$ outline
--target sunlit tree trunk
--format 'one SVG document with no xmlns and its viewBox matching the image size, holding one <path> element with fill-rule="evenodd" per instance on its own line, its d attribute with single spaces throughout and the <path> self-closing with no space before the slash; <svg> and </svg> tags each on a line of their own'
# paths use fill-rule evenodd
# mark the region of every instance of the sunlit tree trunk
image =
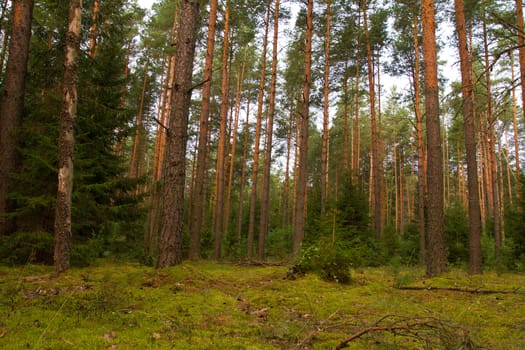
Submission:
<svg viewBox="0 0 525 350">
<path fill-rule="evenodd" d="M 0 237 L 9 231 L 7 218 L 5 214 L 9 211 L 8 195 L 11 177 L 16 168 L 17 156 L 17 133 L 23 119 L 24 96 L 31 31 L 32 13 L 34 4 L 33 0 L 13 0 L 13 13 L 11 29 L 11 40 L 9 46 L 9 55 L 3 85 L 3 90 L 0 99 L 0 211 Z"/>
<path fill-rule="evenodd" d="M 58 187 L 56 205 L 54 229 L 54 275 L 57 276 L 70 267 L 71 217 L 71 210 L 73 178 L 74 131 L 74 122 L 77 110 L 78 95 L 77 91 L 78 69 L 78 57 L 80 49 L 81 25 L 81 16 L 82 4 L 81 0 L 70 0 L 68 12 L 68 29 L 66 33 L 66 45 L 64 57 L 64 70 L 62 92 L 62 108 L 60 114 L 60 126 L 58 152 Z"/>
<path fill-rule="evenodd" d="M 149 58 L 146 62 L 144 70 L 143 83 L 141 94 L 141 99 L 139 105 L 139 110 L 138 110 L 135 128 L 135 133 L 133 141 L 132 150 L 128 174 L 128 177 L 133 178 L 137 178 L 143 176 L 144 166 L 144 159 L 146 152 L 147 132 L 143 124 L 145 99 L 147 86 L 149 62 Z"/>
<path fill-rule="evenodd" d="M 248 148 L 249 124 L 250 100 L 248 97 L 246 112 L 246 119 L 244 127 L 243 152 L 242 166 L 241 173 L 241 178 L 239 192 L 239 204 L 238 208 L 237 229 L 237 235 L 238 243 L 240 246 L 242 239 L 242 225 L 244 202 L 244 188 L 246 180 L 246 176 Z"/>
<path fill-rule="evenodd" d="M 525 106 L 525 28 L 523 14 L 523 7 L 522 0 L 515 0 L 516 6 L 516 13 L 517 21 L 516 23 L 518 31 L 518 39 L 519 55 L 520 75 L 520 79 L 522 91 L 522 106 Z M 523 108 L 523 116 L 525 121 L 525 108 Z"/>
<path fill-rule="evenodd" d="M 229 67 L 228 63 L 229 47 L 229 14 L 230 16 L 229 0 L 226 0 L 225 6 L 224 25 L 222 65 L 221 101 L 221 111 L 220 109 L 221 118 L 218 145 L 216 169 L 217 178 L 216 187 L 215 222 L 215 237 L 214 258 L 219 260 L 221 253 L 221 241 L 223 229 L 223 216 L 225 177 L 227 132 L 228 118 L 229 96 Z"/>
<path fill-rule="evenodd" d="M 98 17 L 100 9 L 100 0 L 94 0 L 93 4 L 92 23 L 90 27 L 89 42 L 89 48 L 88 55 L 93 58 L 97 57 L 96 56 L 97 50 L 97 27 Z"/>
<path fill-rule="evenodd" d="M 258 258 L 262 261 L 265 257 L 265 243 L 268 232 L 269 220 L 269 213 L 270 175 L 272 156 L 273 132 L 273 127 L 275 111 L 276 88 L 277 80 L 278 43 L 279 25 L 280 0 L 275 1 L 273 36 L 273 44 L 272 61 L 269 106 L 269 110 L 267 120 L 266 141 L 263 176 L 262 181 L 262 191 L 258 248 Z"/>
<path fill-rule="evenodd" d="M 226 231 L 229 232 L 230 219 L 231 197 L 234 179 L 234 166 L 236 157 L 237 137 L 238 126 L 239 122 L 241 99 L 243 87 L 244 74 L 246 63 L 247 54 L 247 50 L 245 49 L 243 61 L 239 70 L 238 73 L 236 88 L 235 107 L 234 120 L 234 124 L 232 130 L 232 139 L 231 156 L 229 170 L 229 174 L 228 185 L 225 204 L 224 215 L 224 219 L 223 226 Z"/>
<path fill-rule="evenodd" d="M 159 241 L 159 251 L 157 263 L 157 269 L 177 264 L 182 261 L 182 238 L 185 184 L 185 166 L 188 118 L 191 100 L 192 86 L 193 61 L 198 30 L 199 1 L 183 0 L 181 4 L 181 8 L 178 35 L 178 44 L 175 59 L 177 63 L 175 70 L 172 100 L 172 107 L 170 115 L 169 128 L 166 146 L 166 163 L 164 179 L 163 196 L 164 201 L 162 219 L 162 226 Z"/>
<path fill-rule="evenodd" d="M 328 163 L 329 131 L 329 94 L 330 86 L 329 82 L 330 76 L 330 60 L 331 22 L 330 5 L 331 1 L 327 0 L 326 7 L 326 21 L 325 44 L 325 58 L 324 67 L 323 112 L 322 148 L 321 163 L 321 216 L 324 216 L 326 211 L 328 175 Z"/>
<path fill-rule="evenodd" d="M 248 259 L 253 258 L 253 247 L 255 224 L 255 216 L 257 197 L 257 190 L 259 166 L 259 161 L 260 143 L 262 124 L 264 100 L 264 94 L 266 78 L 266 56 L 268 41 L 268 35 L 272 0 L 268 0 L 263 43 L 261 58 L 261 74 L 258 97 L 258 102 L 256 128 L 252 172 L 251 180 L 252 183 L 250 199 L 249 225 L 248 229 L 247 252 Z"/>
<path fill-rule="evenodd" d="M 427 169 L 428 202 L 427 267 L 427 276 L 436 276 L 446 271 L 446 257 L 444 236 L 443 181 L 442 149 L 440 131 L 441 126 L 439 114 L 439 94 L 437 74 L 437 49 L 435 33 L 435 13 L 433 0 L 422 0 L 423 49 L 424 66 L 426 126 L 428 154 Z"/>
<path fill-rule="evenodd" d="M 308 140 L 309 118 L 310 90 L 312 82 L 312 74 L 311 70 L 312 56 L 313 13 L 313 0 L 308 0 L 307 4 L 306 25 L 305 66 L 302 99 L 300 105 L 298 128 L 300 128 L 298 144 L 299 150 L 299 157 L 297 181 L 294 230 L 293 249 L 294 256 L 298 254 L 304 237 L 304 230 L 306 215 L 306 202 L 307 192 L 308 170 L 307 164 L 308 156 Z"/>
<path fill-rule="evenodd" d="M 204 219 L 205 201 L 205 189 L 204 187 L 207 163 L 208 128 L 210 108 L 211 83 L 213 68 L 213 61 L 215 41 L 216 24 L 218 0 L 211 0 L 210 7 L 208 27 L 208 32 L 203 80 L 202 97 L 199 126 L 199 133 L 196 174 L 194 193 L 194 199 L 190 206 L 192 206 L 190 224 L 190 234 L 189 255 L 190 259 L 195 260 L 199 259 L 201 255 L 200 246 L 201 242 L 201 232 Z"/>
<path fill-rule="evenodd" d="M 373 210 L 374 226 L 376 237 L 381 237 L 383 228 L 383 211 L 382 188 L 382 179 L 380 165 L 380 153 L 379 149 L 380 141 L 378 135 L 378 121 L 376 117 L 375 88 L 374 68 L 371 44 L 368 28 L 368 21 L 366 0 L 362 0 L 364 28 L 365 32 L 367 48 L 367 57 L 369 89 L 370 112 L 371 124 L 371 180 L 373 196 L 372 200 L 373 204 Z"/>
<path fill-rule="evenodd" d="M 492 196 L 492 212 L 495 243 L 495 256 L 499 258 L 499 254 L 502 242 L 501 233 L 500 198 L 499 190 L 496 151 L 496 136 L 494 126 L 497 121 L 492 109 L 492 94 L 490 70 L 489 51 L 487 38 L 486 19 L 483 20 L 483 36 L 484 50 L 486 87 L 487 95 L 487 106 L 488 150 L 488 155 L 490 167 Z"/>
<path fill-rule="evenodd" d="M 513 118 L 513 135 L 514 145 L 515 161 L 516 173 L 519 174 L 520 172 L 520 166 L 519 143 L 519 131 L 518 127 L 517 114 L 516 91 L 513 85 L 511 92 L 512 94 Z M 509 53 L 510 57 L 511 79 L 514 83 L 515 79 L 514 56 L 512 52 Z"/>
</svg>

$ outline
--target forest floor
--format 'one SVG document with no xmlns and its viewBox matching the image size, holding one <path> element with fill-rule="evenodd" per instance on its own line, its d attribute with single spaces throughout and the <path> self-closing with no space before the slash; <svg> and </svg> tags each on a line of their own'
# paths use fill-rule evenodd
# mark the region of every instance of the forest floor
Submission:
<svg viewBox="0 0 525 350">
<path fill-rule="evenodd" d="M 438 278 L 426 279 L 422 270 L 415 268 L 369 268 L 353 271 L 351 284 L 345 285 L 322 281 L 313 273 L 287 280 L 287 266 L 252 266 L 206 262 L 188 263 L 159 271 L 136 264 L 111 262 L 103 260 L 91 267 L 72 270 L 55 279 L 51 278 L 52 267 L 34 265 L 12 268 L 0 267 L 0 348 L 5 349 L 338 349 L 347 345 L 349 349 L 525 349 L 525 275 L 487 273 L 480 276 L 469 276 L 462 270 L 454 270 Z"/>
</svg>

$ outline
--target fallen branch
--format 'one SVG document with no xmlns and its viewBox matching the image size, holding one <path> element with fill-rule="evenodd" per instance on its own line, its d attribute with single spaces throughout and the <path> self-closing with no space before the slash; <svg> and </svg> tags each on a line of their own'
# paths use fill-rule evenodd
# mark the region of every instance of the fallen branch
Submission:
<svg viewBox="0 0 525 350">
<path fill-rule="evenodd" d="M 467 293 L 478 294 L 525 294 L 525 292 L 520 290 L 521 288 L 519 287 L 513 290 L 500 290 L 482 289 L 482 287 L 474 288 L 476 289 L 465 287 L 466 288 L 456 287 L 443 287 L 421 286 L 397 286 L 396 289 L 407 290 L 416 290 L 439 291 L 450 291 Z"/>
<path fill-rule="evenodd" d="M 349 343 L 358 339 L 369 333 L 384 332 L 388 332 L 398 336 L 411 337 L 427 345 L 442 343 L 446 348 L 457 348 L 460 346 L 465 349 L 476 349 L 478 348 L 471 340 L 467 331 L 462 327 L 456 324 L 442 320 L 430 317 L 420 318 L 402 318 L 391 315 L 387 315 L 378 320 L 375 324 L 360 330 L 354 333 L 339 343 L 333 350 L 338 350 L 347 347 Z M 386 320 L 392 320 L 387 325 Z"/>
</svg>

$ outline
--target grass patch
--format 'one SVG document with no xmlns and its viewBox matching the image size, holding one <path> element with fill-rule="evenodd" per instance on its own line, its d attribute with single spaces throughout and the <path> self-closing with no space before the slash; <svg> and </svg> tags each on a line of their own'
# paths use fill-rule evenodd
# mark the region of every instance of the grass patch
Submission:
<svg viewBox="0 0 525 350">
<path fill-rule="evenodd" d="M 71 270 L 56 279 L 51 279 L 52 268 L 30 265 L 14 268 L 0 267 L 0 349 L 319 349 L 332 349 L 349 336 L 371 327 L 375 329 L 348 343 L 348 349 L 417 349 L 462 348 L 521 349 L 525 348 L 525 290 L 525 276 L 499 274 L 488 272 L 481 276 L 469 276 L 461 271 L 454 270 L 438 278 L 424 279 L 422 270 L 399 268 L 394 273 L 386 269 L 360 269 L 352 274 L 352 284 L 344 285 L 324 281 L 313 273 L 294 280 L 286 280 L 287 267 L 250 267 L 203 262 L 187 263 L 160 271 L 144 266 L 101 261 L 98 266 Z M 396 287 L 404 287 L 483 288 L 498 291 L 516 291 L 511 293 L 479 294 L 448 290 L 404 290 Z M 414 325 L 412 330 L 403 330 L 405 324 Z"/>
</svg>

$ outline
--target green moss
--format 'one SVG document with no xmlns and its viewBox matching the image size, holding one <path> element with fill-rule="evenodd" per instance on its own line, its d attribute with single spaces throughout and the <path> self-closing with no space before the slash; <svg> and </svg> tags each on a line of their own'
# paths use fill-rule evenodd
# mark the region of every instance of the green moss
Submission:
<svg viewBox="0 0 525 350">
<path fill-rule="evenodd" d="M 28 265 L 16 268 L 0 267 L 0 349 L 104 349 L 115 345 L 123 349 L 287 349 L 301 347 L 330 350 L 349 335 L 374 324 L 385 315 L 411 320 L 427 316 L 449 325 L 454 329 L 466 329 L 475 343 L 494 349 L 520 349 L 525 346 L 523 335 L 525 328 L 523 292 L 517 289 L 525 284 L 525 277 L 520 275 L 500 275 L 490 272 L 480 276 L 469 276 L 457 269 L 437 278 L 425 279 L 420 269 L 396 268 L 397 276 L 409 276 L 402 285 L 419 286 L 481 288 L 495 290 L 517 290 L 517 294 L 483 294 L 430 290 L 404 290 L 393 288 L 396 276 L 384 269 L 361 269 L 352 276 L 353 284 L 347 285 L 326 282 L 312 273 L 293 281 L 285 279 L 287 267 L 251 267 L 219 264 L 206 262 L 188 263 L 159 271 L 134 264 L 119 264 L 109 261 L 101 261 L 92 267 L 72 270 L 55 279 L 50 278 L 52 270 L 48 267 Z M 423 348 L 416 339 L 387 332 L 377 332 L 366 335 L 349 344 L 349 349 L 400 349 Z M 444 340 L 434 331 L 431 348 L 446 348 Z M 392 321 L 388 318 L 382 321 L 382 325 Z M 449 332 L 447 338 L 459 336 Z"/>
</svg>

